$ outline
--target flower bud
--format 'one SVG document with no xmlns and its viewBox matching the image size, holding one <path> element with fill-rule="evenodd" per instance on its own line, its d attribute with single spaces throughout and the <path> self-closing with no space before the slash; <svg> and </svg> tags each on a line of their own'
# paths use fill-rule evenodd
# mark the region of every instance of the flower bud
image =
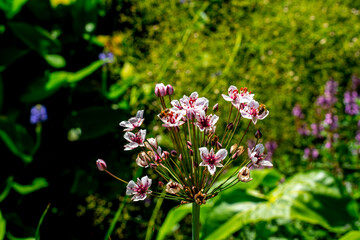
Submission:
<svg viewBox="0 0 360 240">
<path fill-rule="evenodd" d="M 163 158 L 168 159 L 170 154 L 168 151 L 163 151 Z"/>
<path fill-rule="evenodd" d="M 259 128 L 255 133 L 255 138 L 257 139 L 261 139 L 262 138 L 262 134 Z"/>
<path fill-rule="evenodd" d="M 151 161 L 150 157 L 144 152 L 143 151 L 139 153 L 136 159 L 136 162 L 138 166 L 147 168 L 149 166 L 149 162 Z"/>
<path fill-rule="evenodd" d="M 179 161 L 182 161 L 183 159 L 182 154 L 180 154 L 178 158 L 179 158 Z"/>
<path fill-rule="evenodd" d="M 187 141 L 187 146 L 190 150 L 192 146 L 192 143 L 189 141 Z"/>
<path fill-rule="evenodd" d="M 250 176 L 250 171 L 248 167 L 244 167 L 239 171 L 238 176 L 239 181 L 244 182 L 248 182 L 252 180 L 252 178 Z"/>
<path fill-rule="evenodd" d="M 167 183 L 166 188 L 166 192 L 170 193 L 171 194 L 176 194 L 182 189 L 184 188 L 178 183 L 177 182 L 173 182 L 171 179 L 170 182 Z"/>
<path fill-rule="evenodd" d="M 150 168 L 155 169 L 157 168 L 157 164 L 153 163 L 148 164 L 150 165 Z"/>
<path fill-rule="evenodd" d="M 154 138 L 148 138 L 146 142 L 145 140 L 145 144 L 144 142 L 146 148 L 150 150 L 158 149 L 158 144 L 156 139 Z"/>
<path fill-rule="evenodd" d="M 238 158 L 244 151 L 244 150 L 243 146 L 240 146 L 240 148 L 239 146 L 233 155 L 232 158 L 234 160 Z"/>
<path fill-rule="evenodd" d="M 166 87 L 166 91 L 167 95 L 172 95 L 174 93 L 174 89 L 172 85 L 168 84 Z"/>
<path fill-rule="evenodd" d="M 193 150 L 191 149 L 189 150 L 190 156 L 193 156 L 194 154 Z"/>
<path fill-rule="evenodd" d="M 219 107 L 218 103 L 216 103 L 213 107 L 213 112 L 216 113 L 217 112 Z"/>
<path fill-rule="evenodd" d="M 107 168 L 106 162 L 104 160 L 100 159 L 99 158 L 96 162 L 97 168 L 101 171 L 105 171 Z"/>
<path fill-rule="evenodd" d="M 221 149 L 222 148 L 222 144 L 219 142 L 217 142 L 216 145 L 217 150 Z"/>
<path fill-rule="evenodd" d="M 162 83 L 158 84 L 156 84 L 155 89 L 155 93 L 157 97 L 162 97 L 166 95 L 166 88 L 164 84 Z"/>
<path fill-rule="evenodd" d="M 233 128 L 233 123 L 231 121 L 227 126 L 228 131 L 229 130 L 232 130 Z"/>
<path fill-rule="evenodd" d="M 208 110 L 208 106 L 205 106 L 203 109 L 206 114 Z"/>
<path fill-rule="evenodd" d="M 230 149 L 230 153 L 232 154 L 237 150 L 238 146 L 239 145 L 236 144 L 232 145 Z"/>
<path fill-rule="evenodd" d="M 170 154 L 171 154 L 172 157 L 176 157 L 177 155 L 177 151 L 175 150 L 171 150 Z"/>
<path fill-rule="evenodd" d="M 161 181 L 160 182 L 159 180 L 158 185 L 161 189 L 164 185 L 165 184 Z"/>
</svg>

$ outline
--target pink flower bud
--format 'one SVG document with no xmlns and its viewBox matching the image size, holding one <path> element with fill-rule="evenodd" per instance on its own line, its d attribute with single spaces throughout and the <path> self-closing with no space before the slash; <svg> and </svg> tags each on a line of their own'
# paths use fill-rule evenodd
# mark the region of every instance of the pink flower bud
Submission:
<svg viewBox="0 0 360 240">
<path fill-rule="evenodd" d="M 172 85 L 168 84 L 166 87 L 167 92 L 166 90 L 167 95 L 172 95 L 174 93 L 174 89 Z"/>
<path fill-rule="evenodd" d="M 191 149 L 190 148 L 189 152 L 192 157 L 194 154 L 193 150 Z"/>
<path fill-rule="evenodd" d="M 168 151 L 163 151 L 163 155 L 165 159 L 168 159 L 170 154 Z"/>
<path fill-rule="evenodd" d="M 101 171 L 105 171 L 107 168 L 106 162 L 104 160 L 100 159 L 99 158 L 96 162 L 97 168 Z"/>
<path fill-rule="evenodd" d="M 182 155 L 180 153 L 179 158 L 179 160 L 182 161 L 183 159 Z"/>
<path fill-rule="evenodd" d="M 177 155 L 177 151 L 175 150 L 171 150 L 170 154 L 171 154 L 172 157 L 176 157 Z"/>
<path fill-rule="evenodd" d="M 262 134 L 260 130 L 259 129 L 255 132 L 255 136 L 257 139 L 261 139 L 262 138 Z"/>
<path fill-rule="evenodd" d="M 231 121 L 227 126 L 228 131 L 229 130 L 232 130 L 234 125 L 233 124 Z"/>
<path fill-rule="evenodd" d="M 160 182 L 159 180 L 158 185 L 161 189 L 164 185 L 165 184 L 161 181 Z"/>
<path fill-rule="evenodd" d="M 219 107 L 218 103 L 216 103 L 213 107 L 213 112 L 216 113 L 217 112 Z"/>
<path fill-rule="evenodd" d="M 162 83 L 158 84 L 156 84 L 155 89 L 155 93 L 157 97 L 162 97 L 166 95 L 166 88 L 164 84 Z"/>
<path fill-rule="evenodd" d="M 189 141 L 187 141 L 187 147 L 190 148 L 192 147 L 192 143 Z"/>
</svg>

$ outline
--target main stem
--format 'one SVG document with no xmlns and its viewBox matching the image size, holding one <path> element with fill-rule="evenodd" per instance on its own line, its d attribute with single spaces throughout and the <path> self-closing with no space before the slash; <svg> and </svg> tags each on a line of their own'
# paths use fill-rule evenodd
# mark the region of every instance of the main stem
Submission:
<svg viewBox="0 0 360 240">
<path fill-rule="evenodd" d="M 193 203 L 192 208 L 192 240 L 199 240 L 200 226 L 200 205 L 196 204 L 198 203 Z"/>
</svg>

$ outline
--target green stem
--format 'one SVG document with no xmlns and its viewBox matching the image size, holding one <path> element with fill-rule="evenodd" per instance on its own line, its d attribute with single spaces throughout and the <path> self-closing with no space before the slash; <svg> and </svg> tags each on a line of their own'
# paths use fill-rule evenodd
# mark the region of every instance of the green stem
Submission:
<svg viewBox="0 0 360 240">
<path fill-rule="evenodd" d="M 200 205 L 196 204 L 198 203 L 193 203 L 192 208 L 192 240 L 199 240 L 200 226 Z"/>
<path fill-rule="evenodd" d="M 157 199 L 157 202 L 150 220 L 147 228 L 145 240 L 151 240 L 152 235 L 153 231 L 153 226 L 154 228 L 156 218 L 158 215 L 158 213 L 162 205 L 164 198 L 161 197 Z M 165 194 L 165 191 L 163 191 L 162 196 L 166 195 Z"/>
</svg>

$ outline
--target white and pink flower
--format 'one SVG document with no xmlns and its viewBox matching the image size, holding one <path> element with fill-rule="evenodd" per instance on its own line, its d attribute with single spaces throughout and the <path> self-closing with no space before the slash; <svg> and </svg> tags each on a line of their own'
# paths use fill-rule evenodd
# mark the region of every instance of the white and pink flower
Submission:
<svg viewBox="0 0 360 240">
<path fill-rule="evenodd" d="M 212 148 L 209 153 L 208 149 L 205 147 L 201 147 L 203 148 L 199 148 L 200 154 L 202 161 L 199 165 L 200 166 L 207 166 L 208 168 L 209 173 L 212 175 L 214 175 L 216 170 L 216 167 L 223 167 L 223 166 L 220 162 L 225 159 L 228 153 L 226 149 L 221 149 L 215 154 L 214 150 Z"/>
<path fill-rule="evenodd" d="M 124 146 L 126 151 L 134 149 L 140 146 L 141 148 L 142 146 L 143 148 L 146 135 L 146 130 L 141 130 L 135 134 L 131 132 L 129 132 L 125 133 L 124 137 L 129 143 Z"/>
<path fill-rule="evenodd" d="M 228 90 L 228 95 L 222 94 L 224 100 L 229 101 L 233 104 L 233 106 L 240 110 L 240 109 L 244 108 L 245 105 L 252 100 L 253 100 L 254 94 L 253 94 L 245 87 L 240 89 L 240 92 L 235 86 L 231 85 Z"/>
<path fill-rule="evenodd" d="M 134 201 L 144 200 L 147 196 L 147 194 L 151 194 L 152 192 L 153 191 L 149 190 L 150 186 L 151 186 L 152 180 L 147 177 L 149 176 L 145 176 L 141 178 L 141 180 L 138 178 L 136 183 L 132 180 L 128 183 L 126 193 L 128 195 L 132 195 L 134 196 L 130 199 Z"/>
<path fill-rule="evenodd" d="M 265 118 L 269 113 L 268 109 L 267 111 L 265 105 L 261 104 L 260 107 L 258 102 L 254 100 L 252 100 L 243 108 L 245 109 L 240 110 L 242 117 L 249 119 L 251 119 L 255 126 L 255 123 L 256 125 L 258 119 L 261 120 Z"/>
<path fill-rule="evenodd" d="M 214 130 L 215 129 L 215 125 L 217 122 L 219 118 L 218 116 L 214 114 L 214 115 L 211 114 L 207 116 L 205 115 L 205 111 L 201 111 L 200 110 L 199 115 L 196 116 L 197 122 L 194 124 L 199 127 L 200 131 L 204 131 L 206 132 L 210 130 Z"/>
<path fill-rule="evenodd" d="M 253 166 L 258 167 L 262 166 L 265 167 L 271 167 L 274 165 L 269 161 L 265 160 L 265 157 L 263 153 L 265 149 L 266 148 L 262 145 L 264 144 L 257 144 L 254 150 L 252 152 L 250 148 L 248 148 L 248 156 L 251 161 Z"/>
<path fill-rule="evenodd" d="M 199 115 L 200 111 L 205 111 L 208 107 L 209 103 L 208 99 L 207 99 L 203 97 L 199 98 L 197 92 L 193 92 L 189 97 L 184 95 L 180 100 L 181 101 L 173 100 L 171 103 L 175 112 L 175 110 L 183 110 L 187 111 L 185 113 L 188 119 L 195 119 L 196 116 Z"/>
<path fill-rule="evenodd" d="M 183 118 L 185 114 L 185 111 L 183 110 L 176 110 L 173 108 L 171 109 L 169 109 L 167 113 L 163 117 L 160 113 L 158 116 L 163 122 L 163 127 L 178 127 L 184 124 Z"/>
<path fill-rule="evenodd" d="M 126 128 L 122 131 L 131 131 L 138 127 L 140 127 L 144 121 L 143 115 L 144 111 L 145 110 L 139 110 L 136 115 L 136 116 L 131 118 L 127 121 L 121 121 L 119 125 Z"/>
</svg>

